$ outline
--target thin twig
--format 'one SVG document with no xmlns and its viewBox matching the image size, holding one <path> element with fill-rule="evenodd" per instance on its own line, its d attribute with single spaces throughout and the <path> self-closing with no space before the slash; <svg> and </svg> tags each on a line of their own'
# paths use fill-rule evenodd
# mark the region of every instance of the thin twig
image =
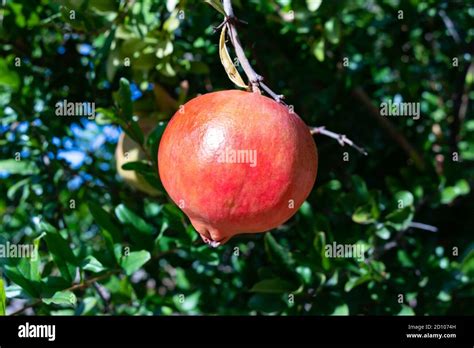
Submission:
<svg viewBox="0 0 474 348">
<path fill-rule="evenodd" d="M 98 294 L 102 301 L 104 306 L 104 312 L 106 313 L 110 313 L 110 305 L 109 301 L 103 293 L 101 288 L 97 282 L 94 282 L 93 285 L 94 288 Z"/>
<path fill-rule="evenodd" d="M 407 232 L 410 228 L 414 228 L 423 230 L 435 233 L 438 231 L 438 228 L 434 226 L 418 222 L 411 222 L 406 229 L 398 232 L 394 238 L 394 239 L 387 242 L 375 248 L 371 256 L 367 260 L 368 263 L 371 260 L 380 258 L 384 254 L 388 251 L 397 247 L 398 247 L 403 237 Z"/>
<path fill-rule="evenodd" d="M 233 46 L 238 59 L 251 85 L 254 92 L 259 92 L 259 84 L 263 79 L 263 77 L 257 74 L 253 68 L 245 55 L 243 48 L 241 44 L 236 26 L 236 22 L 238 21 L 235 16 L 233 10 L 231 0 L 224 0 L 223 5 L 226 16 L 225 24 L 227 27 L 230 39 Z"/>
<path fill-rule="evenodd" d="M 438 228 L 434 226 L 425 224 L 423 223 L 415 222 L 411 222 L 407 227 L 419 229 L 431 232 L 437 232 L 438 230 Z"/>
<path fill-rule="evenodd" d="M 367 151 L 363 148 L 357 145 L 343 134 L 339 134 L 328 130 L 323 126 L 319 127 L 310 127 L 310 130 L 311 134 L 321 134 L 329 137 L 338 141 L 341 146 L 348 145 L 352 147 L 362 154 L 367 156 L 368 155 Z"/>
<path fill-rule="evenodd" d="M 240 22 L 247 23 L 240 20 L 235 16 L 232 6 L 232 0 L 223 0 L 223 6 L 226 14 L 225 23 L 227 27 L 230 39 L 238 59 L 245 73 L 254 92 L 260 92 L 260 88 L 264 89 L 270 96 L 278 102 L 287 105 L 282 102 L 284 97 L 271 90 L 267 85 L 263 83 L 264 78 L 255 71 L 248 60 L 246 56 L 240 41 L 237 29 L 237 23 Z"/>
<path fill-rule="evenodd" d="M 117 273 L 121 272 L 121 270 L 113 270 L 98 276 L 92 278 L 85 281 L 81 283 L 76 284 L 66 289 L 60 291 L 72 291 L 81 290 L 87 288 L 92 285 L 96 282 L 102 280 L 103 280 Z M 31 308 L 43 302 L 42 299 L 38 299 L 32 303 L 27 305 L 16 311 L 10 314 L 9 316 L 14 316 L 19 314 L 25 311 L 26 309 Z"/>
<path fill-rule="evenodd" d="M 284 95 L 274 92 L 268 85 L 263 82 L 264 78 L 255 71 L 246 57 L 237 32 L 236 25 L 240 21 L 235 15 L 232 6 L 232 0 L 223 0 L 223 5 L 226 16 L 224 22 L 214 29 L 216 30 L 226 25 L 229 33 L 230 41 L 233 46 L 238 59 L 245 73 L 254 92 L 260 92 L 260 88 L 262 89 L 277 102 L 287 107 L 289 106 L 284 101 Z M 337 140 L 341 146 L 348 145 L 354 148 L 362 154 L 367 155 L 367 152 L 363 148 L 356 145 L 344 135 L 339 134 L 326 130 L 325 127 L 313 127 L 311 130 L 311 134 L 322 134 Z"/>
<path fill-rule="evenodd" d="M 443 21 L 449 33 L 453 38 L 456 43 L 460 43 L 461 41 L 460 35 L 459 34 L 456 29 L 454 24 L 450 18 L 448 16 L 444 10 L 440 10 L 439 13 L 439 14 Z"/>
</svg>

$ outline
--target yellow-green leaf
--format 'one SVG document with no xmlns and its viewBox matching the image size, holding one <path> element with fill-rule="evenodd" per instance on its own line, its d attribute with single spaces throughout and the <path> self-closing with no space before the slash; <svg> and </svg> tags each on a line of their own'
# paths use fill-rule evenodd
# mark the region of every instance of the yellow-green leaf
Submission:
<svg viewBox="0 0 474 348">
<path fill-rule="evenodd" d="M 313 12 L 317 11 L 320 6 L 321 6 L 322 2 L 322 0 L 306 0 L 307 6 L 310 11 Z"/>
<path fill-rule="evenodd" d="M 3 279 L 0 278 L 0 316 L 2 316 L 6 315 L 6 297 Z"/>
<path fill-rule="evenodd" d="M 313 52 L 317 60 L 321 62 L 324 61 L 325 56 L 324 52 L 325 48 L 325 44 L 324 39 L 321 39 L 315 44 L 313 48 Z"/>
<path fill-rule="evenodd" d="M 226 33 L 227 27 L 224 25 L 220 35 L 219 48 L 219 53 L 221 62 L 231 81 L 239 87 L 246 88 L 247 86 L 241 77 L 238 71 L 233 63 L 225 44 Z"/>
<path fill-rule="evenodd" d="M 210 5 L 219 12 L 225 16 L 226 16 L 222 3 L 218 0 L 205 0 L 205 3 L 208 3 Z"/>
</svg>

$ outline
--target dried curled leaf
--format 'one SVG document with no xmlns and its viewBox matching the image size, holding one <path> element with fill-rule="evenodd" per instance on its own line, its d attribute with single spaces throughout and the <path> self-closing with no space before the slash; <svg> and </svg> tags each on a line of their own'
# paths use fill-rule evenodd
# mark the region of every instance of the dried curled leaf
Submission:
<svg viewBox="0 0 474 348">
<path fill-rule="evenodd" d="M 247 88 L 247 86 L 241 77 L 232 60 L 226 47 L 225 42 L 227 26 L 224 25 L 221 32 L 219 44 L 219 53 L 221 62 L 231 81 L 238 86 L 243 88 Z"/>
</svg>

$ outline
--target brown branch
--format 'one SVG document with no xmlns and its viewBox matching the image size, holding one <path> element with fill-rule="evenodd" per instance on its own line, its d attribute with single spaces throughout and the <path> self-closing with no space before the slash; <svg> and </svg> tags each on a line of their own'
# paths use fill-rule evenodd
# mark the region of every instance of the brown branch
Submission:
<svg viewBox="0 0 474 348">
<path fill-rule="evenodd" d="M 263 82 L 264 78 L 255 71 L 248 60 L 241 44 L 236 26 L 237 22 L 242 22 L 235 15 L 232 6 L 232 0 L 223 0 L 223 5 L 226 16 L 224 23 L 227 27 L 230 39 L 238 59 L 249 81 L 249 83 L 252 87 L 252 91 L 256 92 L 260 92 L 260 88 L 261 88 L 279 103 L 286 105 L 283 101 L 284 96 L 276 93 L 268 86 Z"/>
<path fill-rule="evenodd" d="M 97 282 L 94 282 L 93 285 L 94 288 L 101 299 L 103 303 L 104 307 L 104 312 L 106 313 L 110 313 L 110 303 L 102 291 L 102 290 Z"/>
<path fill-rule="evenodd" d="M 81 290 L 87 288 L 92 285 L 96 282 L 103 280 L 109 277 L 114 274 L 121 272 L 121 270 L 113 270 L 98 276 L 89 279 L 81 283 L 76 284 L 66 289 L 60 290 L 63 291 L 72 291 Z M 14 316 L 19 314 L 25 311 L 26 309 L 34 307 L 39 304 L 43 302 L 42 299 L 39 299 L 35 301 L 10 314 L 9 316 Z"/>
<path fill-rule="evenodd" d="M 217 29 L 225 25 L 228 26 L 227 27 L 231 42 L 233 46 L 238 59 L 245 73 L 254 92 L 260 92 L 260 88 L 262 89 L 276 101 L 284 106 L 288 106 L 284 101 L 283 103 L 284 95 L 276 93 L 267 85 L 263 82 L 264 78 L 260 75 L 256 73 L 246 57 L 240 41 L 236 27 L 236 25 L 240 20 L 236 18 L 232 6 L 232 0 L 223 0 L 223 5 L 226 17 L 223 23 L 216 28 Z M 335 133 L 327 130 L 323 127 L 311 127 L 311 134 L 321 134 L 337 140 L 342 145 L 340 146 L 348 145 L 354 148 L 362 154 L 367 155 L 367 153 L 363 148 L 356 145 L 344 135 Z"/>
<path fill-rule="evenodd" d="M 348 145 L 352 147 L 362 154 L 367 156 L 368 155 L 367 151 L 363 148 L 356 145 L 353 141 L 349 139 L 343 134 L 339 134 L 328 130 L 323 126 L 319 127 L 310 127 L 310 130 L 311 134 L 321 134 L 329 137 L 338 141 L 341 146 L 343 146 Z"/>
<path fill-rule="evenodd" d="M 240 41 L 236 26 L 237 19 L 236 18 L 232 6 L 231 0 L 224 0 L 223 3 L 224 10 L 226 14 L 225 22 L 225 26 L 227 27 L 230 39 L 233 46 L 238 59 L 251 85 L 254 92 L 259 92 L 259 83 L 264 79 L 259 75 L 258 75 L 252 67 L 245 54 Z"/>
<path fill-rule="evenodd" d="M 419 170 L 424 170 L 426 165 L 422 157 L 418 152 L 409 142 L 404 135 L 400 133 L 392 123 L 388 120 L 380 115 L 379 109 L 375 107 L 370 98 L 366 93 L 361 87 L 356 87 L 352 92 L 352 96 L 360 102 L 369 110 L 369 114 L 377 121 L 384 131 L 386 131 L 391 138 L 401 147 L 414 162 L 416 166 Z"/>
</svg>

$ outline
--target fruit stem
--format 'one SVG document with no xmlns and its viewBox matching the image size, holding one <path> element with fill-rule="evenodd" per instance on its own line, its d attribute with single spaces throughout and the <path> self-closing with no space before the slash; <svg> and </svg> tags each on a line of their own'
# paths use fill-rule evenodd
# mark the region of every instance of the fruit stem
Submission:
<svg viewBox="0 0 474 348">
<path fill-rule="evenodd" d="M 260 88 L 261 88 L 277 102 L 287 107 L 289 106 L 283 101 L 284 96 L 276 93 L 270 89 L 270 87 L 263 82 L 264 78 L 256 73 L 246 56 L 240 41 L 236 26 L 239 21 L 235 15 L 232 6 L 232 0 L 222 0 L 225 14 L 225 19 L 222 25 L 218 27 L 226 26 L 231 43 L 233 46 L 238 59 L 249 81 L 252 91 L 256 93 L 261 93 Z M 311 134 L 321 134 L 337 140 L 341 146 L 348 145 L 354 148 L 362 154 L 367 156 L 367 152 L 363 148 L 356 145 L 344 135 L 332 132 L 325 129 L 325 127 L 310 127 Z"/>
<path fill-rule="evenodd" d="M 224 23 L 227 27 L 230 39 L 238 59 L 249 81 L 252 91 L 260 93 L 260 87 L 277 102 L 287 106 L 287 104 L 283 102 L 284 96 L 276 93 L 270 89 L 270 87 L 263 82 L 264 78 L 255 71 L 248 60 L 241 44 L 236 26 L 237 22 L 244 22 L 237 19 L 234 13 L 231 0 L 223 0 L 223 5 L 226 16 Z"/>
<path fill-rule="evenodd" d="M 231 43 L 234 47 L 237 57 L 252 87 L 252 91 L 257 92 L 259 91 L 259 85 L 263 78 L 263 77 L 257 74 L 250 64 L 245 54 L 240 41 L 236 27 L 237 20 L 234 14 L 232 6 L 231 0 L 223 0 L 223 4 L 224 10 L 226 14 L 226 19 L 225 24 L 227 27 Z"/>
</svg>

